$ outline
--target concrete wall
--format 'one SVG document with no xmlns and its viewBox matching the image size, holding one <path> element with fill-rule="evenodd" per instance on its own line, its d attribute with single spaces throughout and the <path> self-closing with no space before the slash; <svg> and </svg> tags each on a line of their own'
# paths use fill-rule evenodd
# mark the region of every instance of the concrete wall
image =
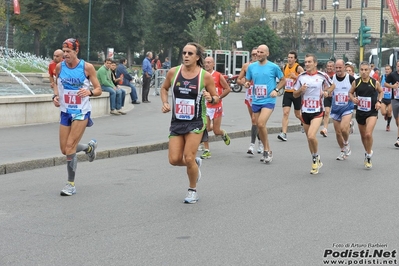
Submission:
<svg viewBox="0 0 399 266">
<path fill-rule="evenodd" d="M 37 94 L 35 95 L 7 96 L 0 96 L 0 127 L 6 127 L 24 125 L 33 124 L 50 123 L 59 121 L 59 110 L 54 105 L 52 101 L 52 94 Z M 108 115 L 110 111 L 109 92 L 103 92 L 101 96 L 95 97 L 91 97 L 92 111 L 92 117 L 98 117 Z M 126 91 L 125 106 L 130 106 L 130 87 L 122 86 L 122 88 Z"/>
</svg>

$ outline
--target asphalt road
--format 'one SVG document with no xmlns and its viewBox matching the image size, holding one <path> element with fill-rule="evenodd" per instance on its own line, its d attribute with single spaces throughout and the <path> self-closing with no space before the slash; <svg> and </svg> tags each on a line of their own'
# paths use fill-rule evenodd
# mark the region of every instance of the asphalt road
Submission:
<svg viewBox="0 0 399 266">
<path fill-rule="evenodd" d="M 374 135 L 373 169 L 367 170 L 363 167 L 364 151 L 357 131 L 351 137 L 352 155 L 345 161 L 336 161 L 339 151 L 330 124 L 330 135 L 326 138 L 319 137 L 319 151 L 324 165 L 317 176 L 310 175 L 311 159 L 304 134 L 298 132 L 290 133 L 288 142 L 278 142 L 276 133 L 269 136 L 275 160 L 268 166 L 259 162 L 260 154 L 251 157 L 246 154 L 250 137 L 232 139 L 230 147 L 219 141 L 211 143 L 212 158 L 203 162 L 201 182 L 197 185 L 200 201 L 192 205 L 182 203 L 188 184 L 185 168 L 169 166 L 165 150 L 79 163 L 76 178 L 77 195 L 62 198 L 59 194 L 67 178 L 64 165 L 1 175 L 0 198 L 0 265 L 187 265 L 244 265 L 303 266 L 326 265 L 327 259 L 335 259 L 328 252 L 333 252 L 340 259 L 350 250 L 369 255 L 365 258 L 343 257 L 345 264 L 359 265 L 360 259 L 380 261 L 368 265 L 383 265 L 381 260 L 393 260 L 389 265 L 398 265 L 396 252 L 399 247 L 398 218 L 399 185 L 397 160 L 399 151 L 393 147 L 397 128 L 392 124 L 393 131 L 385 132 L 383 119 L 379 119 Z M 369 257 L 376 250 L 388 252 L 385 258 Z"/>
</svg>

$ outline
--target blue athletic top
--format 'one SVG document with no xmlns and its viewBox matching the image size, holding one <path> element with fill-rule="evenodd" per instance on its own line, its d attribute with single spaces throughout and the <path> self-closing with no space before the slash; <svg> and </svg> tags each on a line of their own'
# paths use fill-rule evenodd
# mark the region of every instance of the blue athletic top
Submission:
<svg viewBox="0 0 399 266">
<path fill-rule="evenodd" d="M 268 61 L 265 65 L 260 65 L 260 62 L 255 62 L 249 65 L 247 70 L 246 77 L 247 80 L 251 80 L 254 83 L 252 91 L 252 104 L 259 105 L 269 104 L 267 103 L 276 104 L 276 97 L 270 97 L 270 93 L 276 88 L 277 84 L 277 79 L 283 78 L 283 74 L 279 66 L 278 66 L 272 62 Z"/>
</svg>

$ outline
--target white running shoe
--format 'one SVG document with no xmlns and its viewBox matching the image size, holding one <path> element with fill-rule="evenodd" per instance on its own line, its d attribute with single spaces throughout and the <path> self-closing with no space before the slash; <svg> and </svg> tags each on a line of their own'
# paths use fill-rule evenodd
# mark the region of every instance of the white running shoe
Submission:
<svg viewBox="0 0 399 266">
<path fill-rule="evenodd" d="M 248 149 L 247 154 L 254 155 L 254 146 L 256 146 L 252 143 L 251 143 Z"/>
<path fill-rule="evenodd" d="M 197 202 L 199 199 L 198 193 L 196 191 L 189 189 L 186 196 L 184 200 L 184 203 L 188 203 L 192 204 Z"/>
<path fill-rule="evenodd" d="M 345 151 L 341 150 L 340 154 L 337 156 L 336 160 L 338 160 L 342 161 L 346 159 L 346 155 Z"/>
<path fill-rule="evenodd" d="M 264 152 L 264 148 L 263 144 L 259 139 L 258 144 L 258 146 L 257 153 L 260 154 Z"/>
</svg>

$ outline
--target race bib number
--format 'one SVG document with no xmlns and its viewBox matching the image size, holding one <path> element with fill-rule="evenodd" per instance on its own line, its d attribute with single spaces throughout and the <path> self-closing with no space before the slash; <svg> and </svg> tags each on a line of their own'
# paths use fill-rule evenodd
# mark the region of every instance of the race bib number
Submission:
<svg viewBox="0 0 399 266">
<path fill-rule="evenodd" d="M 359 102 L 357 106 L 358 106 L 357 109 L 361 111 L 371 111 L 371 97 L 365 97 L 359 96 L 358 98 Z"/>
<path fill-rule="evenodd" d="M 285 89 L 288 90 L 292 90 L 293 88 L 294 80 L 292 79 L 287 78 L 286 81 Z"/>
<path fill-rule="evenodd" d="M 399 99 L 399 89 L 394 89 L 394 97 L 395 99 Z"/>
<path fill-rule="evenodd" d="M 335 105 L 336 105 L 340 106 L 347 105 L 349 100 L 348 90 L 349 92 L 348 88 L 344 87 L 340 88 L 336 88 L 334 91 L 334 99 Z"/>
<path fill-rule="evenodd" d="M 254 85 L 254 94 L 255 98 L 260 99 L 266 98 L 267 96 L 267 85 Z"/>
<path fill-rule="evenodd" d="M 311 113 L 318 112 L 319 112 L 321 108 L 320 103 L 320 98 L 318 97 L 308 97 L 304 99 L 303 100 L 303 109 L 302 107 L 303 112 Z"/>
<path fill-rule="evenodd" d="M 69 90 L 65 89 L 64 92 L 64 100 L 66 107 L 67 114 L 68 113 L 73 114 L 81 113 L 82 106 L 82 99 L 81 97 L 77 95 L 78 91 L 79 90 Z"/>
<path fill-rule="evenodd" d="M 383 98 L 386 99 L 391 99 L 392 95 L 392 91 L 391 88 L 382 87 L 383 93 Z"/>
<path fill-rule="evenodd" d="M 191 99 L 182 99 L 178 98 L 176 99 L 175 110 L 175 117 L 180 120 L 192 120 L 194 117 L 195 104 L 195 100 Z"/>
</svg>

